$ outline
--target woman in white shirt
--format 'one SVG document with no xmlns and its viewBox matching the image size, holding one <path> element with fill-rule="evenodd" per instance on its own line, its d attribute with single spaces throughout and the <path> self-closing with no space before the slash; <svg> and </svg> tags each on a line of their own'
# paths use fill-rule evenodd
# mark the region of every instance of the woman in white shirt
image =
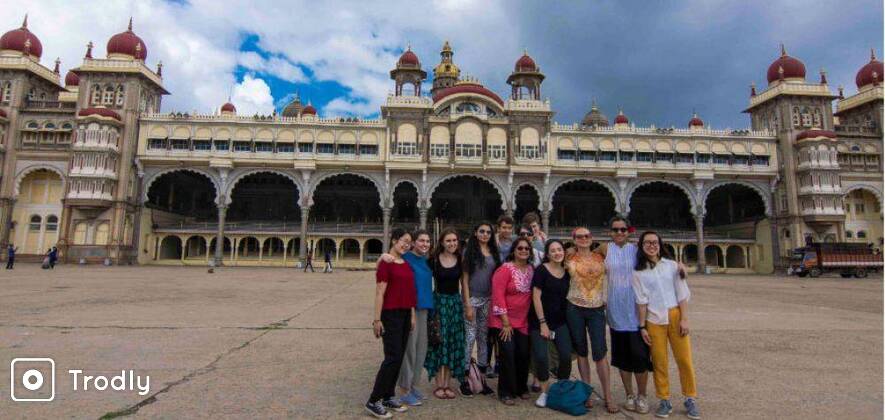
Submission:
<svg viewBox="0 0 885 420">
<path fill-rule="evenodd" d="M 695 374 L 692 361 L 687 311 L 690 294 L 687 283 L 681 276 L 677 263 L 670 258 L 659 235 L 655 232 L 647 231 L 640 235 L 633 281 L 633 285 L 639 316 L 640 332 L 643 339 L 651 348 L 651 353 L 655 390 L 660 403 L 655 413 L 656 417 L 667 418 L 673 409 L 670 400 L 667 344 L 671 346 L 678 368 L 686 413 L 690 419 L 700 419 L 696 400 L 697 396 Z"/>
</svg>

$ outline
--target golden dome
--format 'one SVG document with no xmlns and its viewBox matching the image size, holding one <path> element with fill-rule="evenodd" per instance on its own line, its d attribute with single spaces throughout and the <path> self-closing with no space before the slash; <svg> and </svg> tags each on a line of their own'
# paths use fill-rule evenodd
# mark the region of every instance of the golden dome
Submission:
<svg viewBox="0 0 885 420">
<path fill-rule="evenodd" d="M 460 69 L 454 63 L 450 63 L 442 62 L 437 65 L 434 69 L 434 76 L 438 78 L 439 77 L 446 77 L 459 78 L 460 74 Z"/>
</svg>

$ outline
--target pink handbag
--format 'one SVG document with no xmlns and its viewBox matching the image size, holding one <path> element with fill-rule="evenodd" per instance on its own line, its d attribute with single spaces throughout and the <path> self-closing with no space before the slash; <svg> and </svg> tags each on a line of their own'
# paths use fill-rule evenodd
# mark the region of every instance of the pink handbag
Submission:
<svg viewBox="0 0 885 420">
<path fill-rule="evenodd" d="M 486 381 L 485 376 L 480 371 L 476 363 L 475 359 L 471 358 L 468 368 L 467 377 L 467 382 L 470 389 L 475 395 L 481 393 L 485 389 L 486 385 Z"/>
</svg>

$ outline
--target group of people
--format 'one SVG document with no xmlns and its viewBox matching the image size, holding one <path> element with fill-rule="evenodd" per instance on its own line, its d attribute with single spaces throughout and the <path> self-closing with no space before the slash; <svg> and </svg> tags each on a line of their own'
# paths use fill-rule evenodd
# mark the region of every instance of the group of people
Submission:
<svg viewBox="0 0 885 420">
<path fill-rule="evenodd" d="M 433 397 L 450 400 L 458 396 L 451 386 L 452 378 L 460 383 L 456 390 L 464 397 L 496 394 L 483 381 L 481 389 L 467 379 L 473 369 L 490 378 L 497 377 L 497 397 L 508 407 L 530 398 L 530 390 L 539 393 L 534 405 L 545 408 L 552 374 L 557 380 L 570 380 L 572 363 L 576 359 L 581 380 L 590 384 L 590 357 L 594 363 L 608 413 L 617 413 L 621 408 L 612 394 L 606 330 L 608 325 L 612 365 L 619 369 L 626 394 L 624 409 L 644 414 L 650 411 L 647 395 L 648 372 L 652 372 L 658 402 L 655 415 L 666 419 L 672 412 L 668 373 L 668 346 L 672 349 L 679 373 L 686 416 L 700 419 L 689 335 L 688 306 L 690 295 L 683 267 L 671 258 L 659 234 L 652 231 L 642 233 L 635 244 L 629 240 L 631 229 L 626 218 L 616 215 L 610 222 L 611 243 L 596 245 L 588 227 L 575 228 L 569 242 L 546 238 L 536 214 L 528 214 L 514 236 L 514 219 L 503 215 L 495 225 L 480 222 L 464 242 L 455 229 L 444 229 L 434 243 L 429 232 L 392 229 L 390 250 L 378 259 L 372 331 L 383 343 L 384 357 L 365 408 L 375 417 L 384 418 L 422 404 L 426 398 L 418 389 L 424 368 L 433 384 Z M 585 404 L 592 408 L 590 397 Z"/>
<path fill-rule="evenodd" d="M 332 262 L 331 251 L 326 250 L 324 254 L 324 260 L 325 264 L 324 266 L 323 273 L 332 273 Z M 313 251 L 308 251 L 306 257 L 305 256 L 304 272 L 307 272 L 308 268 L 313 272 L 315 272 L 313 265 L 314 256 L 313 255 Z"/>
<path fill-rule="evenodd" d="M 47 269 L 54 269 L 54 267 L 57 263 L 58 259 L 58 247 L 52 246 L 47 250 L 42 263 L 42 268 Z M 14 269 L 16 255 L 18 251 L 18 247 L 16 247 L 12 244 L 8 244 L 7 249 L 6 269 Z"/>
</svg>

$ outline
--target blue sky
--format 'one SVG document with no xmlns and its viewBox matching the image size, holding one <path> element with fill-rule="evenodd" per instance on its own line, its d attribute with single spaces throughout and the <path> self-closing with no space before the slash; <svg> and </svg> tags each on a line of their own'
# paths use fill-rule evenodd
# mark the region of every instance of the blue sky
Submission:
<svg viewBox="0 0 885 420">
<path fill-rule="evenodd" d="M 843 83 L 847 94 L 855 93 L 854 74 L 868 59 L 871 46 L 883 56 L 883 5 L 881 1 L 760 1 L 688 0 L 675 2 L 605 1 L 583 2 L 502 1 L 374 2 L 234 1 L 220 3 L 207 0 L 167 2 L 162 0 L 70 3 L 58 0 L 48 0 L 6 5 L 0 22 L 9 28 L 19 27 L 23 13 L 30 12 L 30 28 L 44 43 L 43 65 L 50 66 L 55 57 L 62 57 L 63 71 L 79 64 L 88 41 L 96 42 L 96 55 L 101 56 L 108 37 L 125 29 L 129 16 L 134 16 L 136 33 L 143 38 L 149 49 L 148 66 L 164 61 L 164 82 L 173 94 L 164 99 L 164 110 L 213 112 L 231 93 L 240 113 L 267 113 L 282 108 L 295 91 L 319 108 L 321 115 L 376 116 L 386 94 L 394 88 L 388 74 L 405 45 L 409 42 L 429 74 L 439 59 L 438 50 L 447 38 L 455 48 L 455 61 L 465 73 L 477 78 L 504 98 L 509 91 L 505 80 L 525 48 L 547 74 L 541 93 L 551 99 L 559 123 L 579 122 L 594 97 L 610 119 L 620 106 L 637 125 L 685 126 L 694 109 L 712 127 L 747 127 L 749 117 L 739 112 L 747 106 L 750 82 L 764 90 L 766 68 L 779 55 L 779 43 L 785 43 L 788 53 L 805 61 L 809 81 L 817 81 L 820 68 L 826 68 L 833 93 Z"/>
</svg>

